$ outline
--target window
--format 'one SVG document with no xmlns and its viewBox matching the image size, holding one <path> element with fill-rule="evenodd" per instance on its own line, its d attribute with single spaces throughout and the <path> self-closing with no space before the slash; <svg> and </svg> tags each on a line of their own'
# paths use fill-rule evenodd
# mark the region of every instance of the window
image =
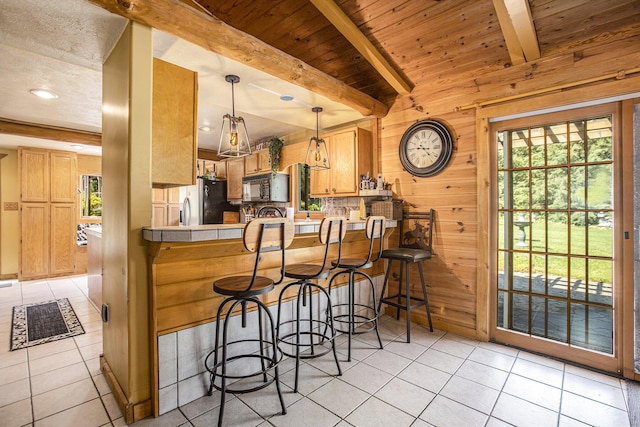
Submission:
<svg viewBox="0 0 640 427">
<path fill-rule="evenodd" d="M 321 198 L 310 197 L 311 186 L 310 175 L 310 167 L 306 164 L 299 164 L 298 167 L 298 211 L 321 211 Z"/>
<path fill-rule="evenodd" d="M 81 217 L 102 217 L 102 177 L 99 175 L 82 175 L 81 180 Z"/>
</svg>

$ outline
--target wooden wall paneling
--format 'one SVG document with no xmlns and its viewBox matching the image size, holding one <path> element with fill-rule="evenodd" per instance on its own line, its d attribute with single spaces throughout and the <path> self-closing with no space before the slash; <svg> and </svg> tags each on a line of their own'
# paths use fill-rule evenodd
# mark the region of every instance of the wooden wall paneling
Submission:
<svg viewBox="0 0 640 427">
<path fill-rule="evenodd" d="M 51 220 L 50 229 L 51 236 L 50 261 L 50 274 L 54 275 L 67 274 L 73 273 L 75 269 L 76 240 L 76 220 L 76 205 L 73 203 L 51 203 L 50 208 L 50 216 Z"/>
<path fill-rule="evenodd" d="M 26 280 L 48 276 L 50 269 L 49 261 L 50 241 L 50 208 L 48 203 L 21 203 L 20 227 L 21 231 L 20 260 L 20 276 L 21 280 Z"/>
<path fill-rule="evenodd" d="M 212 291 L 213 280 L 233 274 L 250 273 L 256 256 L 246 252 L 240 239 L 197 243 L 162 243 L 155 249 L 150 250 L 153 276 L 154 309 L 156 310 L 156 325 L 158 333 L 164 333 L 207 322 L 213 320 L 217 306 L 223 298 Z M 305 262 L 321 262 L 325 249 L 317 240 L 317 233 L 306 235 L 298 235 L 287 251 L 287 263 Z M 365 256 L 369 247 L 362 230 L 349 231 L 345 238 L 345 247 L 342 256 Z M 263 256 L 260 273 L 275 278 L 279 276 L 279 255 L 275 253 L 268 253 Z M 267 304 L 277 303 L 277 298 L 281 285 L 263 298 Z M 380 261 L 369 272 L 375 275 L 384 274 L 384 262 Z M 329 257 L 337 257 L 337 250 L 332 250 Z M 346 279 L 339 281 L 340 286 L 344 284 Z M 387 236 L 391 233 L 392 229 L 388 229 Z"/>
</svg>

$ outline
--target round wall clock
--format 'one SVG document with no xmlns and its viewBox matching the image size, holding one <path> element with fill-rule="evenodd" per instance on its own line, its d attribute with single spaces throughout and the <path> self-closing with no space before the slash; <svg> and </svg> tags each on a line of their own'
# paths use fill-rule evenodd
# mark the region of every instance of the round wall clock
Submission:
<svg viewBox="0 0 640 427">
<path fill-rule="evenodd" d="M 408 172 L 415 176 L 422 177 L 429 177 L 435 175 L 443 170 L 447 165 L 451 159 L 453 152 L 453 138 L 451 133 L 447 127 L 439 121 L 433 120 L 423 120 L 412 125 L 406 130 L 401 139 L 399 147 L 399 154 L 402 165 Z"/>
</svg>

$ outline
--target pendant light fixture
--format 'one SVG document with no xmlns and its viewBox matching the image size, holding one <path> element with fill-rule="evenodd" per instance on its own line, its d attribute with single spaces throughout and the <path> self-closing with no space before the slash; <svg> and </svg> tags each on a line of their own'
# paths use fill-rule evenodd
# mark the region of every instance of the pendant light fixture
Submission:
<svg viewBox="0 0 640 427">
<path fill-rule="evenodd" d="M 316 113 L 316 136 L 311 138 L 309 144 L 306 156 L 306 160 L 305 163 L 313 170 L 323 170 L 330 169 L 330 165 L 328 151 L 326 142 L 319 137 L 319 113 L 324 110 L 320 107 L 313 107 L 312 111 Z"/>
<path fill-rule="evenodd" d="M 235 75 L 226 75 L 225 81 L 231 83 L 232 91 L 232 115 L 224 114 L 223 119 L 220 141 L 218 151 L 218 156 L 225 157 L 240 157 L 250 155 L 251 151 L 249 139 L 245 123 L 243 117 L 235 117 L 234 92 L 234 84 L 239 82 L 240 78 Z"/>
</svg>

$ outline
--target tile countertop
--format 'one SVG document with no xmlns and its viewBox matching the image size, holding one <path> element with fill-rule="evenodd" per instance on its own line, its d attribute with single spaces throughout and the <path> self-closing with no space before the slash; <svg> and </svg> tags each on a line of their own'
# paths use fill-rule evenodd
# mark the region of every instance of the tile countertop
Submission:
<svg viewBox="0 0 640 427">
<path fill-rule="evenodd" d="M 195 242 L 212 240 L 233 239 L 241 238 L 245 224 L 211 224 L 209 225 L 187 226 L 142 227 L 143 239 L 152 242 Z M 295 234 L 318 233 L 321 220 L 303 221 L 294 221 L 295 230 Z M 363 230 L 365 225 L 365 221 L 347 221 L 347 230 Z M 387 220 L 386 227 L 393 228 L 397 226 L 397 220 Z"/>
</svg>

